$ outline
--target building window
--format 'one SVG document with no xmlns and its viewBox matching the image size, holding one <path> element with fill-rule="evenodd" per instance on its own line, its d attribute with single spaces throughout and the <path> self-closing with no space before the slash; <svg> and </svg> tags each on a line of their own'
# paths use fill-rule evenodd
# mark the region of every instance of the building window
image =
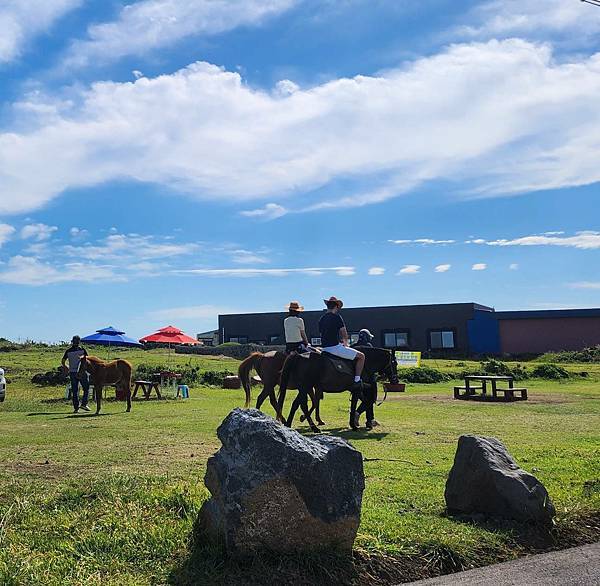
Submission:
<svg viewBox="0 0 600 586">
<path fill-rule="evenodd" d="M 321 338 L 319 337 L 315 337 L 311 338 L 311 345 L 316 346 L 320 346 L 321 344 Z"/>
<path fill-rule="evenodd" d="M 388 331 L 383 333 L 383 343 L 384 347 L 389 348 L 404 348 L 408 347 L 408 343 L 409 335 L 407 331 Z"/>
<path fill-rule="evenodd" d="M 278 335 L 271 335 L 269 338 L 269 344 L 277 344 L 277 343 L 279 340 L 280 336 Z"/>
<path fill-rule="evenodd" d="M 434 350 L 439 349 L 455 349 L 455 335 L 454 331 L 450 330 L 435 330 L 429 332 L 429 345 L 430 349 Z"/>
<path fill-rule="evenodd" d="M 351 345 L 355 345 L 358 341 L 359 337 L 359 334 L 357 333 L 351 333 L 350 336 L 350 343 Z"/>
<path fill-rule="evenodd" d="M 229 337 L 229 342 L 237 343 L 242 344 L 247 344 L 248 342 L 248 336 L 236 336 L 232 337 Z"/>
</svg>

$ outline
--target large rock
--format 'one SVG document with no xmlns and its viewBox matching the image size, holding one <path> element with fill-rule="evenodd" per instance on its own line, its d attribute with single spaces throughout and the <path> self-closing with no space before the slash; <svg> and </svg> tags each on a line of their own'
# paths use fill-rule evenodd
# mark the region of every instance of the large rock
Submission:
<svg viewBox="0 0 600 586">
<path fill-rule="evenodd" d="M 216 431 L 223 447 L 208 461 L 205 482 L 212 496 L 202 507 L 198 520 L 198 528 L 205 536 L 224 543 L 229 552 L 238 555 L 247 555 L 259 551 L 292 552 L 321 549 L 351 551 L 359 524 L 364 483 L 362 454 L 340 438 L 325 436 L 306 437 L 282 425 L 260 411 L 234 409 Z"/>
<path fill-rule="evenodd" d="M 445 497 L 447 508 L 450 513 L 460 513 L 469 515 L 480 514 L 521 521 L 534 521 L 549 524 L 556 511 L 544 486 L 532 475 L 520 468 L 502 443 L 497 438 L 463 435 L 459 439 L 455 460 L 446 484 Z"/>
</svg>

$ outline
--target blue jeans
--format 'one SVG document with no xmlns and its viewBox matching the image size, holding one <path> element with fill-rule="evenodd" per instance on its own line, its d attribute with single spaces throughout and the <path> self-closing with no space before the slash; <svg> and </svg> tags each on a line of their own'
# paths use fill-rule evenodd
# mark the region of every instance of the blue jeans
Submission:
<svg viewBox="0 0 600 586">
<path fill-rule="evenodd" d="M 78 379 L 78 374 L 74 372 L 69 373 L 71 385 L 71 390 L 73 406 L 75 410 L 78 410 L 80 405 L 79 400 L 79 384 L 80 382 L 83 389 L 83 394 L 82 398 L 81 405 L 87 405 L 88 401 L 90 384 L 87 376 L 82 380 Z"/>
</svg>

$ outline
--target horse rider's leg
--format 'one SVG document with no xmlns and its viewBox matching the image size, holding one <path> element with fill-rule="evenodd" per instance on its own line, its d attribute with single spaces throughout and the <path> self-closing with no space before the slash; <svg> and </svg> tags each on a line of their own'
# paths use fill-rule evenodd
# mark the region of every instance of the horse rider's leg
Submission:
<svg viewBox="0 0 600 586">
<path fill-rule="evenodd" d="M 359 377 L 361 376 L 364 368 L 365 362 L 365 354 L 359 351 L 355 360 L 356 364 L 355 365 L 355 375 Z"/>
<path fill-rule="evenodd" d="M 101 409 L 103 386 L 102 384 L 96 384 L 98 385 L 94 385 L 94 390 L 96 401 L 96 414 L 99 414 Z"/>
</svg>

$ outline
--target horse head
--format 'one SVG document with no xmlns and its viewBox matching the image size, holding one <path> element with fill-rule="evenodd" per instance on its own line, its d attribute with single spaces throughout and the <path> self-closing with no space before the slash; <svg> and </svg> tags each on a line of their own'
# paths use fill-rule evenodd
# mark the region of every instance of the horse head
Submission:
<svg viewBox="0 0 600 586">
<path fill-rule="evenodd" d="M 391 350 L 386 350 L 389 354 L 389 360 L 384 370 L 384 375 L 388 377 L 389 381 L 393 384 L 397 384 L 399 381 L 399 379 L 397 371 L 398 367 L 396 358 L 395 351 Z"/>
</svg>

